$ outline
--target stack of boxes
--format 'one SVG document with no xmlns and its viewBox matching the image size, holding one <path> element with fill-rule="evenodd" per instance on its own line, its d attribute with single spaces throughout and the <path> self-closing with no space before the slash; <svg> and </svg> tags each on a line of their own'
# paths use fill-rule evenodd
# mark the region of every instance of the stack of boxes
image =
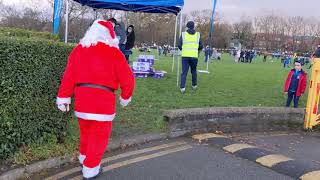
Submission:
<svg viewBox="0 0 320 180">
<path fill-rule="evenodd" d="M 153 66 L 154 66 L 154 56 L 152 55 L 139 55 L 138 60 L 137 62 L 133 62 L 133 67 L 132 67 L 135 77 L 144 78 L 151 77 L 159 79 L 164 77 L 165 73 L 164 71 L 156 71 Z"/>
</svg>

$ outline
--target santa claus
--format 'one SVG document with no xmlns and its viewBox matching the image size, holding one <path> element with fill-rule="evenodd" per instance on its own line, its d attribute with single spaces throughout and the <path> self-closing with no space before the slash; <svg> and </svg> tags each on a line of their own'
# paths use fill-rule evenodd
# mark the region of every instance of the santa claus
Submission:
<svg viewBox="0 0 320 180">
<path fill-rule="evenodd" d="M 124 56 L 118 47 L 118 41 L 115 36 L 114 26 L 111 22 L 103 20 L 96 20 L 86 33 L 84 37 L 71 53 L 60 86 L 57 99 L 57 105 L 60 110 L 64 112 L 70 111 L 71 97 L 74 93 L 75 115 L 78 119 L 80 130 L 80 143 L 79 152 L 80 150 L 79 160 L 83 167 L 82 171 L 84 179 L 90 179 L 98 176 L 101 172 L 101 159 L 106 149 L 111 132 L 112 126 L 112 121 L 115 117 L 115 112 L 116 96 L 114 92 L 121 86 L 121 94 L 119 99 L 122 106 L 127 106 L 131 99 L 133 93 L 135 82 L 132 72 Z"/>
</svg>

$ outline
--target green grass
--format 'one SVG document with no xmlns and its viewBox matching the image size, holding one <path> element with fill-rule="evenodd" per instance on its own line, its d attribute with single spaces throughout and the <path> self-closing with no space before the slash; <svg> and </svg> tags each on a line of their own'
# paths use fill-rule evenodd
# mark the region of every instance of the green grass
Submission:
<svg viewBox="0 0 320 180">
<path fill-rule="evenodd" d="M 168 109 L 172 109 L 202 107 L 243 107 L 252 106 L 275 107 L 284 106 L 286 98 L 283 92 L 283 85 L 289 69 L 284 69 L 279 61 L 269 59 L 267 63 L 263 63 L 262 59 L 258 58 L 251 64 L 235 64 L 231 56 L 224 54 L 221 61 L 214 61 L 209 67 L 210 74 L 198 74 L 198 84 L 199 88 L 196 92 L 191 90 L 191 74 L 188 75 L 187 88 L 186 94 L 182 95 L 179 90 L 176 84 L 176 70 L 171 72 L 172 57 L 161 57 L 155 64 L 155 69 L 169 72 L 164 79 L 137 79 L 136 84 L 136 88 L 132 103 L 129 107 L 123 108 L 118 107 L 117 112 L 117 117 L 114 122 L 113 131 L 113 137 L 126 136 L 155 132 L 161 132 L 166 131 L 166 126 L 163 120 L 162 111 Z M 44 159 L 49 157 L 67 154 L 75 154 L 77 149 L 78 137 L 78 126 L 75 119 L 70 122 L 70 130 L 68 135 L 64 144 L 57 144 L 55 140 L 49 140 L 47 144 L 41 145 L 34 144 L 24 148 L 13 157 L 15 163 L 24 164 L 34 160 Z M 199 64 L 198 69 L 205 69 L 206 65 L 203 56 L 199 60 Z M 306 103 L 306 95 L 300 101 L 300 106 L 304 107 Z M 135 52 L 131 60 L 135 60 L 139 52 Z"/>
<path fill-rule="evenodd" d="M 118 109 L 118 116 L 114 124 L 114 129 L 113 133 L 116 135 L 122 135 L 130 133 L 135 133 L 158 132 L 164 130 L 165 125 L 163 123 L 162 114 L 162 110 L 171 109 L 201 107 L 230 107 L 265 106 L 269 107 L 274 106 L 284 106 L 286 98 L 283 92 L 283 85 L 289 69 L 284 69 L 279 61 L 269 59 L 267 63 L 263 63 L 262 59 L 258 58 L 251 64 L 235 64 L 231 56 L 224 54 L 221 61 L 215 61 L 209 65 L 210 74 L 198 74 L 198 83 L 199 89 L 195 92 L 191 90 L 191 74 L 188 75 L 187 88 L 186 94 L 182 95 L 179 90 L 176 84 L 176 70 L 171 73 L 172 58 L 168 57 L 161 57 L 159 61 L 156 61 L 156 70 L 166 70 L 168 73 L 164 79 L 137 79 L 137 83 L 133 102 L 130 107 L 123 109 Z M 198 69 L 205 69 L 206 65 L 203 61 L 204 57 L 200 57 Z M 306 98 L 304 95 L 300 102 L 301 107 L 305 107 Z"/>
</svg>

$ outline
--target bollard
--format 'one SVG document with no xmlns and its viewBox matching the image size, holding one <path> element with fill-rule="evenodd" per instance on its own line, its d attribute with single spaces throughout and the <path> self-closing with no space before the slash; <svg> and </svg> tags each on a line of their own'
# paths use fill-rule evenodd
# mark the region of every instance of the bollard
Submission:
<svg viewBox="0 0 320 180">
<path fill-rule="evenodd" d="M 320 58 L 316 58 L 312 61 L 314 61 L 312 69 L 311 77 L 310 81 L 308 97 L 306 111 L 304 125 L 304 129 L 311 129 L 315 126 L 319 124 L 320 124 L 319 119 L 320 119 L 320 115 L 318 113 L 319 98 L 320 92 Z"/>
</svg>

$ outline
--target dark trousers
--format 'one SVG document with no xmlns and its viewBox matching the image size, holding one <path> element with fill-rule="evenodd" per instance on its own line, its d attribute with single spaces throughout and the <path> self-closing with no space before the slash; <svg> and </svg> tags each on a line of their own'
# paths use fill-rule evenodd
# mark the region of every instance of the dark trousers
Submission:
<svg viewBox="0 0 320 180">
<path fill-rule="evenodd" d="M 131 53 L 132 55 L 132 51 L 129 49 L 125 49 L 124 52 L 125 57 L 129 65 L 130 63 L 130 58 L 129 60 Z"/>
<path fill-rule="evenodd" d="M 119 44 L 119 49 L 125 56 L 125 44 Z"/>
<path fill-rule="evenodd" d="M 130 55 L 125 55 L 126 61 L 127 59 L 128 64 L 130 64 L 130 58 L 129 60 Z"/>
<path fill-rule="evenodd" d="M 189 70 L 189 66 L 191 68 L 192 80 L 192 86 L 196 86 L 197 84 L 197 69 L 198 59 L 196 58 L 186 57 L 182 57 L 182 68 L 181 81 L 180 88 L 185 88 L 187 76 Z"/>
<path fill-rule="evenodd" d="M 294 108 L 298 108 L 298 105 L 300 96 L 296 96 L 296 92 L 293 92 L 289 91 L 288 93 L 288 97 L 286 105 L 286 107 L 290 107 L 292 100 L 294 101 Z"/>
<path fill-rule="evenodd" d="M 210 55 L 209 54 L 205 54 L 205 62 L 206 62 L 210 59 Z"/>
</svg>

